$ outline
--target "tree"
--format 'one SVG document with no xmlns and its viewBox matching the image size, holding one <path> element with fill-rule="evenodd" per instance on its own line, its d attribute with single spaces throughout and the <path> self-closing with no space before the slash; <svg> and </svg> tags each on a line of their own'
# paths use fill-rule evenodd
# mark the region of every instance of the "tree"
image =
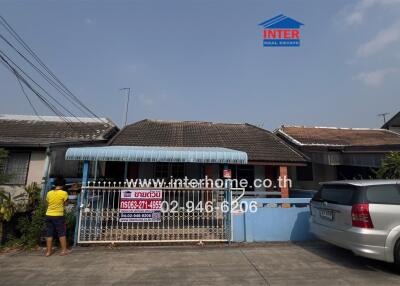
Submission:
<svg viewBox="0 0 400 286">
<path fill-rule="evenodd" d="M 10 221 L 15 211 L 15 205 L 12 200 L 10 194 L 1 189 L 0 190 L 0 225 L 2 221 Z M 4 173 L 6 161 L 8 156 L 8 152 L 4 149 L 0 149 L 0 185 L 1 185 L 7 182 L 8 176 Z M 0 227 L 1 229 L 1 224 Z"/>
<path fill-rule="evenodd" d="M 4 171 L 6 166 L 5 167 L 7 160 L 8 156 L 8 152 L 4 149 L 0 148 L 0 185 L 2 185 L 7 182 L 9 176 L 6 175 Z"/>
<path fill-rule="evenodd" d="M 377 170 L 376 175 L 377 173 L 377 178 L 384 179 L 400 179 L 400 152 L 392 152 L 386 156 L 382 162 L 382 163 L 381 167 Z"/>
<path fill-rule="evenodd" d="M 5 192 L 4 190 L 0 189 L 0 244 L 1 244 L 3 237 L 3 222 L 6 221 L 10 221 L 15 211 L 15 205 L 12 200 L 10 194 Z M 1 185 L 7 182 L 8 177 L 5 173 L 5 169 L 6 161 L 8 156 L 8 152 L 0 147 L 0 185 Z"/>
</svg>

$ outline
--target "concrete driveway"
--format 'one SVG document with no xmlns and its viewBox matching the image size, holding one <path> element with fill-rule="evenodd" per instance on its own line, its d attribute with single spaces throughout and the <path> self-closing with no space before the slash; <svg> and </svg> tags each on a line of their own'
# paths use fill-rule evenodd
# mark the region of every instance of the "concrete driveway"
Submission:
<svg viewBox="0 0 400 286">
<path fill-rule="evenodd" d="M 275 243 L 244 246 L 201 246 L 121 247 L 111 249 L 104 247 L 83 247 L 73 249 L 73 253 L 65 258 L 55 255 L 49 258 L 43 257 L 40 251 L 0 255 L 0 285 L 110 285 L 250 285 L 400 285 L 400 276 L 394 272 L 390 264 L 357 257 L 345 250 L 319 242 L 294 244 L 284 243 Z"/>
</svg>

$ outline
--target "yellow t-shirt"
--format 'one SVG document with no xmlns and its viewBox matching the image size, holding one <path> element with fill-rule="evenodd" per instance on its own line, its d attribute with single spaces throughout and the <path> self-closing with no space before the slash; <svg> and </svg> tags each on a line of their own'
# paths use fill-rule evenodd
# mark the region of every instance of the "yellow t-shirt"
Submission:
<svg viewBox="0 0 400 286">
<path fill-rule="evenodd" d="M 63 216 L 64 214 L 64 204 L 67 200 L 68 199 L 68 195 L 66 191 L 62 190 L 52 190 L 47 193 L 47 195 L 46 200 L 48 205 L 46 215 L 49 216 Z"/>
</svg>

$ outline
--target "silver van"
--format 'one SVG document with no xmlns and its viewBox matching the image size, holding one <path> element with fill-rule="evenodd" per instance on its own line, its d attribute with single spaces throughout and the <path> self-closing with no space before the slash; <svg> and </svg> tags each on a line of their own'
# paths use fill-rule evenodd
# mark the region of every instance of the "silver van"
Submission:
<svg viewBox="0 0 400 286">
<path fill-rule="evenodd" d="M 310 203 L 311 221 L 311 232 L 316 235 L 320 239 L 352 251 L 357 255 L 379 260 L 395 263 L 398 270 L 400 270 L 400 180 L 355 180 L 353 181 L 338 181 L 322 183 L 321 189 L 315 194 Z"/>
</svg>

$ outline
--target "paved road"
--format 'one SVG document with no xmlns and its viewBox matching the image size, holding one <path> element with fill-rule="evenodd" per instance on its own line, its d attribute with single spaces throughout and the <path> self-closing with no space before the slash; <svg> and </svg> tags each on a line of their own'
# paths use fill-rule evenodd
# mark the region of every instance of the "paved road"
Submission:
<svg viewBox="0 0 400 286">
<path fill-rule="evenodd" d="M 366 259 L 354 256 L 348 251 L 322 243 L 312 243 L 296 244 L 278 243 L 247 246 L 231 246 L 139 247 L 120 247 L 112 249 L 100 247 L 75 248 L 72 254 L 66 257 L 55 255 L 49 258 L 43 257 L 40 251 L 0 255 L 0 285 L 69 285 L 224 285 L 364 285 L 400 285 L 400 276 L 393 271 L 390 264 Z"/>
</svg>

